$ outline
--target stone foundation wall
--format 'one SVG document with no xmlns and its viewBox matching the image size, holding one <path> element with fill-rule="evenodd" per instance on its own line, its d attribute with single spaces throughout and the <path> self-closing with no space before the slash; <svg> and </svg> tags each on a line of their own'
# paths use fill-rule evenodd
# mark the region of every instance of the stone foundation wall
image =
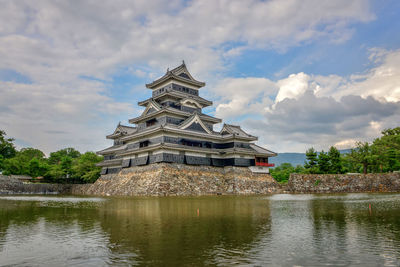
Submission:
<svg viewBox="0 0 400 267">
<path fill-rule="evenodd" d="M 286 190 L 292 193 L 335 193 L 368 192 L 400 192 L 400 173 L 382 173 L 378 174 L 325 174 L 321 175 L 317 174 L 291 174 L 288 183 Z"/>
<path fill-rule="evenodd" d="M 176 195 L 201 195 L 224 194 L 266 194 L 275 192 L 280 189 L 279 184 L 268 174 L 254 174 L 246 167 L 229 167 L 193 166 L 178 164 L 159 163 L 150 165 L 125 168 L 116 174 L 102 175 L 94 184 L 80 185 L 74 185 L 72 189 L 72 194 L 89 195 L 108 195 L 131 196 L 153 196 Z"/>
<path fill-rule="evenodd" d="M 0 175 L 0 194 L 70 194 L 72 185 L 66 184 L 43 184 L 23 183 L 17 179 L 6 176 Z"/>
</svg>

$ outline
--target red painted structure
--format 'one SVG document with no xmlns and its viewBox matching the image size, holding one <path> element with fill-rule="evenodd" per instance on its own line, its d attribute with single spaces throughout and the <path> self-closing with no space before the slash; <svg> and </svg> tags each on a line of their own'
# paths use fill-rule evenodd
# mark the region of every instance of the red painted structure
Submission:
<svg viewBox="0 0 400 267">
<path fill-rule="evenodd" d="M 256 166 L 272 167 L 276 166 L 274 165 L 276 164 L 270 163 L 260 162 L 256 162 Z"/>
</svg>

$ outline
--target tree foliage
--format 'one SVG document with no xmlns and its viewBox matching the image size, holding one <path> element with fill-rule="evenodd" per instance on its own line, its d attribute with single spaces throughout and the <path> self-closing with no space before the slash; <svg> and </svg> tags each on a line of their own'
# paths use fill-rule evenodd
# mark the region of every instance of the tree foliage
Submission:
<svg viewBox="0 0 400 267">
<path fill-rule="evenodd" d="M 63 159 L 67 158 L 72 159 L 79 158 L 81 154 L 79 154 L 81 153 L 73 148 L 64 148 L 66 149 L 62 149 L 55 152 L 51 152 L 50 154 L 49 161 L 50 164 L 59 164 L 61 163 Z"/>
<path fill-rule="evenodd" d="M 44 153 L 38 149 L 30 148 L 24 148 L 19 151 L 17 151 L 14 157 L 4 160 L 3 165 L 3 173 L 7 175 L 9 174 L 22 175 L 28 175 L 33 177 L 42 176 L 47 172 L 48 168 L 47 162 L 46 162 Z"/>
<path fill-rule="evenodd" d="M 328 155 L 330 163 L 330 168 L 329 173 L 338 174 L 343 172 L 343 166 L 340 152 L 339 151 L 336 147 L 332 146 L 331 146 L 329 150 Z"/>
<path fill-rule="evenodd" d="M 357 142 L 356 148 L 352 149 L 351 152 L 343 157 L 346 170 L 350 172 L 361 172 L 365 173 L 372 172 L 385 172 L 400 171 L 400 127 L 383 130 L 381 138 L 376 138 L 371 144 L 367 142 Z"/>
<path fill-rule="evenodd" d="M 289 179 L 291 173 L 303 173 L 304 171 L 304 167 L 300 165 L 294 167 L 289 163 L 282 163 L 281 165 L 271 169 L 270 172 L 271 176 L 274 177 L 275 180 L 280 183 L 287 183 Z"/>
<path fill-rule="evenodd" d="M 15 147 L 13 143 L 14 139 L 12 138 L 6 138 L 6 134 L 5 131 L 0 130 L 0 170 L 4 169 L 3 168 L 3 164 L 5 159 L 11 158 L 15 156 L 16 152 L 16 151 Z"/>
<path fill-rule="evenodd" d="M 330 173 L 331 171 L 331 166 L 330 159 L 327 153 L 326 153 L 322 150 L 318 155 L 318 172 L 323 173 Z"/>
<path fill-rule="evenodd" d="M 92 152 L 86 152 L 76 159 L 74 166 L 72 167 L 72 171 L 75 178 L 80 178 L 85 182 L 91 183 L 97 180 L 97 179 L 100 175 L 100 168 L 93 168 L 94 164 L 101 162 L 103 159 L 103 157 L 99 156 Z"/>
<path fill-rule="evenodd" d="M 5 175 L 27 175 L 33 177 L 44 177 L 46 181 L 60 183 L 83 182 L 95 182 L 100 175 L 101 168 L 94 165 L 104 159 L 92 152 L 87 152 L 83 154 L 73 148 L 67 148 L 54 152 L 50 153 L 50 157 L 46 158 L 43 152 L 34 148 L 24 148 L 19 151 L 16 150 L 13 143 L 13 139 L 4 137 L 6 132 L 0 130 L 0 150 L 2 154 L 0 154 L 0 168 Z"/>
<path fill-rule="evenodd" d="M 317 173 L 319 172 L 318 165 L 318 154 L 313 147 L 306 151 L 306 161 L 304 165 L 305 171 L 308 173 Z"/>
</svg>

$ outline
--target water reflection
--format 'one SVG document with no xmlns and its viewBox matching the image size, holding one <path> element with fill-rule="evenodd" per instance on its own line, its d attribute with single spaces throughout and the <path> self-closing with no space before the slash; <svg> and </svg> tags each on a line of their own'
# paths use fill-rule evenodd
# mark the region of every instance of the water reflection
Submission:
<svg viewBox="0 0 400 267">
<path fill-rule="evenodd" d="M 216 248 L 222 247 L 230 252 L 239 251 L 245 255 L 247 249 L 261 233 L 267 231 L 270 219 L 269 212 L 268 200 L 257 200 L 253 198 L 205 198 L 165 198 L 133 199 L 118 199 L 108 202 L 100 212 L 102 228 L 109 233 L 111 242 L 120 244 L 119 249 L 135 250 L 140 256 L 140 262 L 147 264 L 160 264 L 167 261 L 171 265 L 177 265 L 183 262 L 198 265 L 207 261 L 214 262 L 213 258 Z"/>
<path fill-rule="evenodd" d="M 58 266 L 153 265 L 175 266 L 180 265 L 227 265 L 312 266 L 329 265 L 400 266 L 400 194 L 349 194 L 345 195 L 277 195 L 258 197 L 204 197 L 182 198 L 178 197 L 144 198 L 82 198 L 60 197 L 0 197 L 0 265 Z M 368 208 L 371 203 L 371 214 Z"/>
<path fill-rule="evenodd" d="M 221 252 L 224 258 L 238 257 L 239 263 L 241 258 L 246 258 L 246 252 L 260 235 L 268 231 L 270 218 L 268 200 L 248 197 L 235 197 L 219 198 L 200 197 L 196 198 L 161 198 L 109 199 L 103 202 L 93 201 L 60 201 L 58 205 L 45 205 L 36 199 L 30 202 L 13 199 L 1 200 L 0 227 L 0 259 L 6 259 L 5 264 L 24 264 L 20 257 L 21 251 L 34 248 L 36 255 L 27 255 L 30 261 L 47 262 L 51 265 L 76 264 L 83 263 L 91 265 L 105 264 L 135 264 L 175 265 L 184 264 L 197 265 L 220 262 Z M 62 260 L 60 253 L 70 255 Z"/>
<path fill-rule="evenodd" d="M 336 197 L 331 197 L 323 196 L 317 201 L 312 201 L 312 215 L 314 226 L 313 240 L 315 252 L 321 259 L 327 259 L 337 265 L 357 265 L 364 262 L 370 266 L 398 266 L 400 254 L 400 205 L 399 196 L 388 195 L 370 194 L 350 194 Z M 369 206 L 371 203 L 373 208 L 370 213 Z"/>
</svg>

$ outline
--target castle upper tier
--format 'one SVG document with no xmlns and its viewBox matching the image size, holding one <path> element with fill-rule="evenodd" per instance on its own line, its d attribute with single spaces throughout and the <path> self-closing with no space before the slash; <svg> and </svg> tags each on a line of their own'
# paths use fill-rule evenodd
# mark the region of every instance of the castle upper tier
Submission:
<svg viewBox="0 0 400 267">
<path fill-rule="evenodd" d="M 137 104 L 146 108 L 141 115 L 128 121 L 136 127 L 119 124 L 113 133 L 106 137 L 114 140 L 114 145 L 97 153 L 104 156 L 104 161 L 99 164 L 102 168 L 102 174 L 117 173 L 123 168 L 162 162 L 187 164 L 192 165 L 204 165 L 221 167 L 232 166 L 248 167 L 255 172 L 268 172 L 268 168 L 274 165 L 268 163 L 268 158 L 278 154 L 259 146 L 253 142 L 259 139 L 243 131 L 240 126 L 225 124 L 219 132 L 213 130 L 214 124 L 221 123 L 223 120 L 202 113 L 202 109 L 212 105 L 212 102 L 199 96 L 199 89 L 206 84 L 194 79 L 183 62 L 180 66 L 166 72 L 164 76 L 145 86 L 152 91 L 152 97 Z"/>
</svg>

